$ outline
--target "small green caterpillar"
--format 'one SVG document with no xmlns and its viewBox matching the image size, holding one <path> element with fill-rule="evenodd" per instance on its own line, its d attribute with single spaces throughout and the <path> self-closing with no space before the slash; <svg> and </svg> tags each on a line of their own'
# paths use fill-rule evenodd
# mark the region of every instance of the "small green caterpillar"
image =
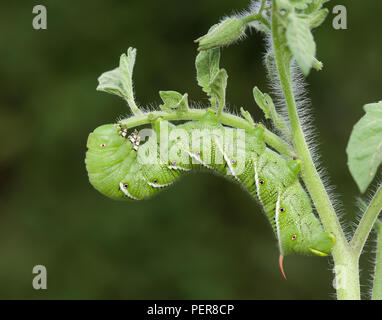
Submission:
<svg viewBox="0 0 382 320">
<path fill-rule="evenodd" d="M 313 213 L 310 199 L 299 182 L 300 161 L 296 160 L 287 161 L 277 153 L 266 147 L 263 138 L 263 130 L 261 126 L 248 131 L 225 127 L 218 122 L 213 111 L 209 109 L 200 121 L 190 121 L 176 126 L 160 119 L 155 122 L 155 133 L 145 142 L 141 144 L 139 136 L 136 131 L 128 133 L 127 128 L 120 124 L 111 124 L 100 126 L 89 136 L 87 145 L 88 149 L 85 160 L 91 184 L 104 195 L 116 199 L 129 199 L 138 200 L 147 198 L 173 183 L 178 178 L 187 171 L 204 168 L 210 169 L 238 182 L 255 198 L 259 200 L 271 224 L 279 243 L 280 253 L 280 267 L 284 276 L 282 265 L 283 256 L 291 254 L 314 254 L 322 256 L 328 255 L 334 243 L 334 237 L 323 230 L 319 221 Z M 158 151 L 164 143 L 169 151 L 167 157 L 158 156 Z M 168 133 L 172 139 L 163 139 L 161 133 L 163 123 L 167 125 Z M 189 138 L 194 132 L 205 134 L 198 134 L 203 138 L 192 144 Z M 185 132 L 189 139 L 181 139 Z"/>
</svg>

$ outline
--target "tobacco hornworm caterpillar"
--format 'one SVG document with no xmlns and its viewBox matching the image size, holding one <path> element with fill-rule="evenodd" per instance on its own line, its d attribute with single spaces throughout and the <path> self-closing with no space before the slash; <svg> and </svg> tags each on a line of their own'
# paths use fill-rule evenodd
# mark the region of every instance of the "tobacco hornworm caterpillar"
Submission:
<svg viewBox="0 0 382 320">
<path fill-rule="evenodd" d="M 280 268 L 285 278 L 282 265 L 283 257 L 290 254 L 314 254 L 322 256 L 328 255 L 334 243 L 334 237 L 329 233 L 324 231 L 319 221 L 314 214 L 309 197 L 299 181 L 300 162 L 296 160 L 286 161 L 281 155 L 265 146 L 262 125 L 256 125 L 248 112 L 241 108 L 241 115 L 249 125 L 246 130 L 223 126 L 221 122 L 225 105 L 225 92 L 228 76 L 225 70 L 219 68 L 220 50 L 214 49 L 200 52 L 195 61 L 198 83 L 209 97 L 210 108 L 205 111 L 189 108 L 187 95 L 172 91 L 159 91 L 164 104 L 159 106 L 161 111 L 144 114 L 135 103 L 132 82 L 132 76 L 136 52 L 134 48 L 129 48 L 127 54 L 121 55 L 119 67 L 103 74 L 99 78 L 98 90 L 118 95 L 126 100 L 133 114 L 129 127 L 151 122 L 154 130 L 145 142 L 142 132 L 129 130 L 126 124 L 130 118 L 117 123 L 100 126 L 89 135 L 87 145 L 88 149 L 85 160 L 90 182 L 99 191 L 110 198 L 139 200 L 148 198 L 171 184 L 186 172 L 203 169 L 212 170 L 242 185 L 254 198 L 259 200 L 278 240 L 280 252 Z M 272 119 L 275 125 L 283 132 L 289 133 L 288 129 L 280 119 L 270 96 L 255 88 L 254 95 L 256 102 L 264 112 L 267 119 Z M 181 120 L 183 116 L 197 115 L 198 120 L 190 121 L 176 125 L 162 119 L 159 116 Z"/>
<path fill-rule="evenodd" d="M 280 253 L 280 266 L 285 278 L 282 266 L 283 256 L 290 254 L 314 254 L 324 256 L 329 254 L 334 242 L 333 236 L 323 230 L 318 219 L 314 215 L 309 197 L 299 182 L 298 174 L 300 169 L 300 162 L 296 160 L 287 161 L 278 154 L 267 147 L 263 140 L 263 130 L 261 126 L 246 131 L 222 126 L 216 119 L 215 113 L 209 109 L 200 121 L 190 121 L 176 126 L 160 119 L 156 120 L 154 134 L 150 136 L 146 142 L 141 143 L 137 130 L 129 134 L 123 124 L 111 124 L 100 126 L 89 135 L 87 146 L 86 164 L 91 184 L 104 195 L 116 199 L 129 199 L 138 200 L 147 198 L 170 185 L 185 172 L 204 168 L 212 170 L 240 183 L 253 197 L 259 200 L 271 224 L 279 243 Z M 203 138 L 194 143 L 189 138 L 195 131 Z M 170 151 L 164 156 L 157 152 L 166 143 L 166 149 Z M 164 136 L 162 128 L 167 128 L 169 134 Z M 169 135 L 169 139 L 163 139 Z"/>
</svg>

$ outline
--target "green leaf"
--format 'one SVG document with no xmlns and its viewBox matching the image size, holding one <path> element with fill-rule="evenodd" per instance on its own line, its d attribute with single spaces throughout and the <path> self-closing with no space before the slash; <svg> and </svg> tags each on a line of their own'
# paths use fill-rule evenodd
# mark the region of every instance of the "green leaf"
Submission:
<svg viewBox="0 0 382 320">
<path fill-rule="evenodd" d="M 117 95 L 121 97 L 126 99 L 133 98 L 132 79 L 133 69 L 135 61 L 136 53 L 136 49 L 130 48 L 128 50 L 128 54 L 122 54 L 120 58 L 120 62 L 118 67 L 113 70 L 103 73 L 98 79 L 99 84 L 97 88 L 98 91 L 102 91 Z"/>
<path fill-rule="evenodd" d="M 350 171 L 358 186 L 361 192 L 364 193 L 374 178 L 378 168 L 382 161 L 382 101 L 378 103 L 369 104 L 364 107 L 366 114 L 354 127 L 347 148 L 348 160 L 348 164 Z"/>
<path fill-rule="evenodd" d="M 103 91 L 112 94 L 117 95 L 125 99 L 125 95 L 123 86 L 121 80 L 121 74 L 118 66 L 116 69 L 103 73 L 98 79 L 99 84 L 98 85 L 96 89 L 98 91 Z"/>
<path fill-rule="evenodd" d="M 188 109 L 188 94 L 183 95 L 175 91 L 160 91 L 159 93 L 161 98 L 164 103 L 163 105 L 160 105 L 161 110 L 165 111 L 176 110 L 183 111 L 187 111 Z"/>
<path fill-rule="evenodd" d="M 212 80 L 219 71 L 220 49 L 211 49 L 213 50 L 202 51 L 197 55 L 195 65 L 196 63 L 198 85 L 202 87 L 203 91 L 208 94 L 211 92 L 210 84 Z"/>
<path fill-rule="evenodd" d="M 272 99 L 267 93 L 263 94 L 256 86 L 253 90 L 253 92 L 254 98 L 257 104 L 263 111 L 266 119 L 268 119 L 272 120 L 276 127 L 280 129 L 285 135 L 289 136 L 289 131 L 284 118 L 277 112 L 274 104 Z"/>
<path fill-rule="evenodd" d="M 240 111 L 242 116 L 246 119 L 248 123 L 254 126 L 255 126 L 255 123 L 251 115 L 248 111 L 244 110 L 243 106 L 242 108 L 241 106 Z"/>
<path fill-rule="evenodd" d="M 176 107 L 181 100 L 183 96 L 179 93 L 175 91 L 160 91 L 159 93 L 161 98 L 164 103 L 164 104 L 159 107 L 163 110 L 171 110 L 171 109 Z"/>
<path fill-rule="evenodd" d="M 329 12 L 329 10 L 325 8 L 325 9 L 318 10 L 318 11 L 313 13 L 309 19 L 310 19 L 310 28 L 313 29 L 319 27 L 325 20 Z"/>
<path fill-rule="evenodd" d="M 316 50 L 316 46 L 310 29 L 309 20 L 302 18 L 298 17 L 294 14 L 290 13 L 288 17 L 288 23 L 286 33 L 287 43 L 297 63 L 301 69 L 304 75 L 307 76 L 309 73 L 314 61 Z"/>
<path fill-rule="evenodd" d="M 186 111 L 184 112 L 188 111 L 189 107 L 188 102 L 188 95 L 186 92 L 182 97 L 181 101 L 178 104 L 176 108 L 179 111 Z"/>
<path fill-rule="evenodd" d="M 271 108 L 275 109 L 272 101 L 272 105 L 269 105 L 266 100 L 264 95 L 256 86 L 253 90 L 253 92 L 254 98 L 257 104 L 262 110 L 264 113 L 266 119 L 272 119 L 272 113 Z"/>
<path fill-rule="evenodd" d="M 216 74 L 212 80 L 210 85 L 211 91 L 211 96 L 215 99 L 213 100 L 217 101 L 218 115 L 220 115 L 225 106 L 225 99 L 227 83 L 228 76 L 227 73 L 225 69 L 220 69 L 218 73 Z"/>
<path fill-rule="evenodd" d="M 133 87 L 133 83 L 132 78 L 136 55 L 136 49 L 130 47 L 127 52 L 127 55 L 122 53 L 119 63 L 119 67 L 107 72 L 103 73 L 98 79 L 99 83 L 96 90 L 98 91 L 102 91 L 119 96 L 127 101 L 130 107 L 134 114 L 142 113 L 141 112 L 136 105 L 134 99 Z"/>
<path fill-rule="evenodd" d="M 218 112 L 220 112 L 225 105 L 225 95 L 228 75 L 225 69 L 219 69 L 220 49 L 210 49 L 212 50 L 201 51 L 198 55 L 196 59 L 197 79 L 199 86 L 201 86 L 203 91 L 209 96 L 211 105 L 215 110 L 219 108 Z"/>
</svg>

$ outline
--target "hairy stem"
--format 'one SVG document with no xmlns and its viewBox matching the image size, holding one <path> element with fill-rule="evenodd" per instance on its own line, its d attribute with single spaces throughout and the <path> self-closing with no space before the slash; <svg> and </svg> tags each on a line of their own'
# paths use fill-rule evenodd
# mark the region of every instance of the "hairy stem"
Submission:
<svg viewBox="0 0 382 320">
<path fill-rule="evenodd" d="M 126 100 L 131 110 L 134 115 L 140 115 L 144 113 L 138 108 L 138 106 L 136 104 L 134 99 L 132 98 L 127 98 Z"/>
<path fill-rule="evenodd" d="M 266 2 L 266 0 L 262 0 L 261 3 L 258 13 L 262 13 L 265 8 Z"/>
<path fill-rule="evenodd" d="M 205 109 L 191 109 L 180 113 L 176 112 L 158 111 L 154 111 L 133 116 L 129 118 L 121 120 L 120 123 L 124 124 L 127 128 L 131 128 L 152 123 L 153 119 L 161 118 L 165 120 L 181 121 L 182 120 L 200 120 L 205 115 L 206 111 Z M 264 140 L 268 145 L 289 159 L 295 157 L 295 154 L 291 147 L 282 139 L 264 127 Z M 227 113 L 223 112 L 217 119 L 224 125 L 241 129 L 249 130 L 254 128 L 254 124 L 240 117 Z"/>
<path fill-rule="evenodd" d="M 270 31 L 271 27 L 271 26 L 269 22 L 262 14 L 263 10 L 264 11 L 266 3 L 266 0 L 262 0 L 261 5 L 259 9 L 258 13 L 250 15 L 244 18 L 244 21 L 247 23 L 255 21 L 259 21 L 265 25 Z"/>
<path fill-rule="evenodd" d="M 382 209 L 382 186 L 380 186 L 362 217 L 362 218 L 350 243 L 355 255 L 360 255 L 371 231 Z"/>
<path fill-rule="evenodd" d="M 375 300 L 382 300 L 382 222 L 378 219 L 375 224 L 375 226 L 377 230 L 377 249 L 375 267 L 375 272 L 373 286 L 373 292 L 372 299 Z"/>
<path fill-rule="evenodd" d="M 259 13 L 255 14 L 253 14 L 246 17 L 244 19 L 245 22 L 248 23 L 255 21 L 259 21 L 260 22 L 270 30 L 271 28 L 269 21 L 261 14 Z"/>
<path fill-rule="evenodd" d="M 282 26 L 277 17 L 277 7 L 274 0 L 272 10 L 272 32 L 273 46 L 277 68 L 288 111 L 292 133 L 292 141 L 297 154 L 302 162 L 302 178 L 307 188 L 319 215 L 324 228 L 335 236 L 336 242 L 333 248 L 332 253 L 335 265 L 337 295 L 338 299 L 360 299 L 358 263 L 358 259 L 355 259 L 347 242 L 332 204 L 315 166 L 306 141 L 298 114 L 296 103 L 292 87 L 292 83 L 290 73 L 290 59 L 284 56 L 285 48 L 284 50 L 285 43 L 281 35 Z"/>
</svg>

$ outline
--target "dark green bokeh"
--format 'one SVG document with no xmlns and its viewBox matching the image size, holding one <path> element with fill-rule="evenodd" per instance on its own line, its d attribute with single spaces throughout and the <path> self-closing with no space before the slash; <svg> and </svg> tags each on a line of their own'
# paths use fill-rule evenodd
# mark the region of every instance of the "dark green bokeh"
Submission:
<svg viewBox="0 0 382 320">
<path fill-rule="evenodd" d="M 37 2 L 13 1 L 3 5 L 0 14 L 1 43 L 0 48 L 0 134 L 1 138 L 0 169 L 0 298 L 66 298 L 167 299 L 328 299 L 333 297 L 331 266 L 326 258 L 306 257 L 290 257 L 284 262 L 289 281 L 284 281 L 277 266 L 278 248 L 270 228 L 258 205 L 238 187 L 217 176 L 205 174 L 196 174 L 185 177 L 169 190 L 148 201 L 136 202 L 115 202 L 100 195 L 88 183 L 84 162 L 87 136 L 96 127 L 127 114 L 126 104 L 116 97 L 95 91 L 98 75 L 117 66 L 119 56 L 130 46 L 139 48 L 134 76 L 137 99 L 142 106 L 160 104 L 158 90 L 175 90 L 188 93 L 193 100 L 206 102 L 206 98 L 196 84 L 194 65 L 196 46 L 193 41 L 224 15 L 246 8 L 248 1 L 211 0 L 207 1 L 109 1 L 43 1 Z M 332 28 L 333 14 L 315 34 L 318 47 L 318 57 L 326 65 L 322 72 L 312 72 L 308 79 L 315 117 L 314 122 L 319 138 L 322 165 L 326 168 L 344 203 L 344 222 L 351 220 L 358 212 L 354 204 L 358 191 L 347 169 L 345 149 L 352 127 L 363 114 L 362 105 L 382 99 L 381 85 L 382 51 L 380 14 L 382 6 L 379 0 L 345 2 L 348 12 L 348 30 L 338 32 Z M 253 100 L 251 92 L 254 84 L 266 92 L 267 83 L 262 62 L 264 47 L 261 36 L 254 32 L 246 41 L 223 50 L 221 65 L 228 70 L 229 78 L 227 98 L 233 110 L 244 105 L 258 120 L 262 117 Z M 48 30 L 38 32 L 32 28 L 32 7 L 37 4 L 45 4 L 48 11 Z M 48 291 L 35 291 L 32 287 L 32 267 L 39 263 L 48 268 Z M 363 262 L 363 284 L 369 284 L 371 267 Z M 342 1 L 330 1 L 330 8 Z"/>
</svg>

